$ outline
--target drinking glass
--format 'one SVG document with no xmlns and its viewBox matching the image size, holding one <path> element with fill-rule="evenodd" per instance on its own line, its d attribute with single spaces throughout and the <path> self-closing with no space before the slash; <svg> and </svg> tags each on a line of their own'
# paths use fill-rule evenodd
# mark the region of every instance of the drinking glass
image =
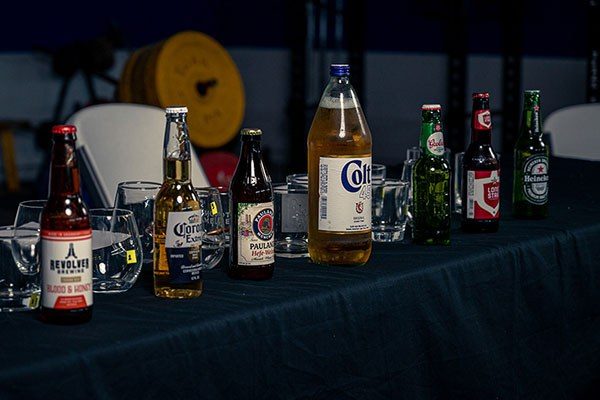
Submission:
<svg viewBox="0 0 600 400">
<path fill-rule="evenodd" d="M 218 186 L 217 189 L 220 195 L 220 202 L 222 209 L 223 214 L 224 230 L 224 244 L 223 242 L 224 247 L 229 247 L 230 243 L 230 229 L 231 217 L 229 207 L 229 195 L 228 188 L 220 186 Z"/>
<path fill-rule="evenodd" d="M 18 228 L 22 227 L 27 228 L 35 228 L 39 230 L 40 224 L 40 220 L 41 214 L 46 203 L 46 200 L 27 200 L 19 203 L 17 211 L 14 222 L 14 226 Z"/>
<path fill-rule="evenodd" d="M 375 242 L 394 242 L 403 240 L 407 221 L 406 205 L 409 185 L 405 181 L 394 179 L 388 179 L 386 181 L 372 184 L 372 237 Z"/>
<path fill-rule="evenodd" d="M 463 164 L 464 152 L 460 152 L 455 154 L 454 160 L 453 187 L 454 196 L 453 201 L 453 212 L 460 214 L 462 211 L 462 186 Z"/>
<path fill-rule="evenodd" d="M 275 231 L 275 252 L 276 256 L 291 258 L 308 256 L 308 236 L 307 232 L 308 224 L 308 187 L 297 182 L 293 183 L 276 184 L 273 189 L 274 193 Z"/>
<path fill-rule="evenodd" d="M 14 223 L 13 238 L 11 245 L 13 257 L 16 264 L 20 271 L 25 274 L 35 273 L 39 273 L 39 250 L 38 246 L 40 238 L 40 224 L 41 214 L 46 203 L 46 200 L 28 200 L 19 203 Z"/>
<path fill-rule="evenodd" d="M 118 184 L 115 200 L 115 207 L 132 211 L 134 216 L 142 245 L 144 262 L 153 262 L 153 217 L 155 198 L 162 184 L 153 182 L 137 181 L 127 181 Z"/>
<path fill-rule="evenodd" d="M 372 164 L 372 170 L 371 172 L 372 182 L 380 182 L 385 181 L 386 177 L 386 166 L 381 164 Z"/>
<path fill-rule="evenodd" d="M 407 150 L 407 154 L 406 159 L 404 162 L 402 173 L 401 180 L 408 184 L 408 191 L 406 205 L 406 216 L 408 220 L 408 224 L 412 226 L 412 215 L 413 193 L 412 181 L 414 166 L 417 160 L 420 158 L 421 154 L 419 147 L 412 147 Z"/>
<path fill-rule="evenodd" d="M 203 234 L 202 235 L 202 258 L 201 265 L 202 269 L 213 269 L 221 260 L 224 253 L 225 243 L 224 220 L 221 202 L 221 196 L 218 189 L 213 187 L 206 187 L 202 188 L 194 188 L 199 198 L 201 209 Z"/>
<path fill-rule="evenodd" d="M 139 276 L 143 262 L 143 252 L 135 218 L 131 210 L 106 208 L 90 210 L 90 220 L 92 228 L 93 272 L 93 289 L 95 293 L 115 293 L 124 292 L 131 288 Z"/>
<path fill-rule="evenodd" d="M 27 270 L 19 268 L 13 256 L 13 242 L 21 240 L 22 236 L 15 237 L 14 226 L 1 226 L 0 231 L 0 312 L 27 311 L 35 309 L 39 306 L 40 292 L 40 285 L 39 262 L 32 262 L 28 265 L 35 265 L 36 268 Z M 28 238 L 25 240 L 37 240 L 39 243 L 39 234 L 36 232 L 32 238 Z M 37 258 L 37 243 L 35 249 L 35 253 L 33 258 Z"/>
</svg>

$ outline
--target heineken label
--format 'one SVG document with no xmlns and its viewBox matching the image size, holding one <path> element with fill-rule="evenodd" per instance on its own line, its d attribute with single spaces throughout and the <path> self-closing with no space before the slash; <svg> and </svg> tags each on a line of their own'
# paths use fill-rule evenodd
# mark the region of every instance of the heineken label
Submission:
<svg viewBox="0 0 600 400">
<path fill-rule="evenodd" d="M 76 231 L 63 231 L 41 230 L 41 258 L 42 302 L 43 307 L 61 310 L 68 310 L 88 307 L 93 304 L 92 270 L 92 233 L 91 229 Z"/>
<path fill-rule="evenodd" d="M 525 197 L 531 204 L 542 205 L 547 202 L 548 194 L 548 187 L 549 177 L 548 172 L 549 166 L 548 157 L 545 155 L 534 155 L 526 159 L 523 165 L 523 193 Z"/>
<path fill-rule="evenodd" d="M 474 122 L 474 128 L 478 130 L 486 130 L 491 129 L 491 115 L 490 110 L 475 110 L 474 113 L 473 124 Z"/>
<path fill-rule="evenodd" d="M 200 210 L 194 210 L 190 211 L 174 211 L 168 213 L 165 242 L 165 246 L 170 277 L 171 284 L 184 284 L 193 282 L 202 279 L 201 270 L 201 256 L 203 231 L 202 227 Z"/>
<path fill-rule="evenodd" d="M 238 257 L 237 264 L 245 266 L 259 266 L 268 265 L 274 263 L 274 221 L 273 202 L 266 202 L 264 203 L 239 203 L 237 212 L 238 216 Z"/>
<path fill-rule="evenodd" d="M 467 215 L 468 219 L 482 220 L 499 219 L 500 215 L 500 169 L 489 171 L 475 171 L 471 170 L 467 171 L 467 197 L 466 201 Z"/>
</svg>

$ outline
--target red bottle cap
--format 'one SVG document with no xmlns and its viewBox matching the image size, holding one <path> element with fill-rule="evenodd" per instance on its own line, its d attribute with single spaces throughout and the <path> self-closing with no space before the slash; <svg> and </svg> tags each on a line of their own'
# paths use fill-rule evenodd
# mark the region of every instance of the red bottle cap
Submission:
<svg viewBox="0 0 600 400">
<path fill-rule="evenodd" d="M 78 131 L 74 125 L 54 125 L 52 129 L 52 133 L 54 134 L 61 135 L 74 134 Z"/>
<path fill-rule="evenodd" d="M 482 92 L 480 93 L 473 93 L 472 97 L 473 99 L 480 98 L 485 99 L 489 99 L 490 96 L 488 92 Z"/>
</svg>

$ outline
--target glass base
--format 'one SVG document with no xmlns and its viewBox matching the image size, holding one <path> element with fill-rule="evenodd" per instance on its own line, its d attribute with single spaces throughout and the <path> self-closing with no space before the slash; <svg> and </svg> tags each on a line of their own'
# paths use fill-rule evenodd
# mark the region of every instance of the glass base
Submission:
<svg viewBox="0 0 600 400">
<path fill-rule="evenodd" d="M 290 258 L 300 258 L 309 256 L 308 251 L 308 244 L 306 240 L 298 239 L 293 240 L 289 240 L 277 241 L 275 244 L 275 255 L 279 257 Z"/>
<path fill-rule="evenodd" d="M 372 237 L 373 241 L 378 242 L 394 242 L 403 241 L 405 232 L 405 227 L 396 227 L 394 228 L 373 228 L 372 233 Z"/>
<path fill-rule="evenodd" d="M 120 293 L 125 292 L 130 289 L 133 285 L 133 283 L 129 282 L 113 280 L 108 281 L 95 281 L 93 284 L 93 293 Z"/>
<path fill-rule="evenodd" d="M 30 292 L 31 291 L 22 292 L 15 292 L 11 291 L 9 292 L 0 292 L 0 312 L 10 312 L 31 311 L 38 308 L 40 300 L 40 291 Z"/>
</svg>

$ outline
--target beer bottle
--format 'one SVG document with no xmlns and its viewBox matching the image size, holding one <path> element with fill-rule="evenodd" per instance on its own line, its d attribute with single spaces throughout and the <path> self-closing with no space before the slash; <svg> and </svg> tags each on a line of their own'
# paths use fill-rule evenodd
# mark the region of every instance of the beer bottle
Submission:
<svg viewBox="0 0 600 400">
<path fill-rule="evenodd" d="M 51 156 L 50 191 L 48 199 L 41 215 L 41 319 L 45 322 L 61 324 L 73 324 L 86 322 L 91 319 L 93 303 L 92 270 L 92 231 L 88 211 L 80 192 L 80 178 L 76 150 L 76 128 L 72 125 L 57 125 L 52 128 L 53 144 Z"/>
<path fill-rule="evenodd" d="M 166 125 L 164 139 L 163 162 L 163 183 L 155 199 L 154 220 L 154 245 L 153 258 L 154 292 L 156 296 L 166 298 L 192 298 L 202 295 L 203 285 L 201 268 L 202 232 L 200 203 L 191 181 L 191 150 L 186 119 L 188 111 L 186 107 L 175 106 L 166 108 Z"/>
<path fill-rule="evenodd" d="M 231 222 L 231 233 L 229 261 L 227 273 L 231 278 L 240 279 L 262 280 L 271 278 L 274 270 L 274 238 L 273 193 L 271 179 L 264 165 L 261 154 L 261 129 L 241 129 L 241 137 L 242 145 L 241 154 L 229 188 Z"/>
<path fill-rule="evenodd" d="M 349 80 L 350 67 L 346 64 L 333 64 L 330 68 L 330 79 L 324 91 L 310 129 L 308 138 L 309 212 L 308 245 L 310 258 L 316 263 L 328 265 L 360 265 L 366 263 L 370 256 L 372 247 L 371 232 L 371 169 L 372 147 L 371 134 L 356 94 Z"/>
<path fill-rule="evenodd" d="M 462 197 L 463 201 L 462 214 L 462 229 L 467 232 L 494 232 L 498 230 L 500 214 L 500 165 L 491 144 L 491 116 L 489 102 L 489 93 L 474 93 L 472 97 L 473 103 L 471 125 L 471 142 L 466 151 L 463 160 L 463 182 Z"/>
<path fill-rule="evenodd" d="M 427 104 L 422 106 L 422 120 L 420 140 L 421 156 L 415 163 L 413 174 L 413 242 L 420 244 L 437 244 L 448 245 L 450 241 L 450 223 L 451 219 L 450 198 L 450 166 L 444 155 L 444 140 L 441 125 L 441 106 L 437 104 Z"/>
<path fill-rule="evenodd" d="M 514 175 L 513 198 L 513 211 L 516 218 L 545 218 L 548 212 L 549 156 L 549 150 L 542 139 L 540 108 L 540 90 L 526 90 L 524 96 L 524 106 L 520 134 L 517 140 L 514 151 Z"/>
</svg>

